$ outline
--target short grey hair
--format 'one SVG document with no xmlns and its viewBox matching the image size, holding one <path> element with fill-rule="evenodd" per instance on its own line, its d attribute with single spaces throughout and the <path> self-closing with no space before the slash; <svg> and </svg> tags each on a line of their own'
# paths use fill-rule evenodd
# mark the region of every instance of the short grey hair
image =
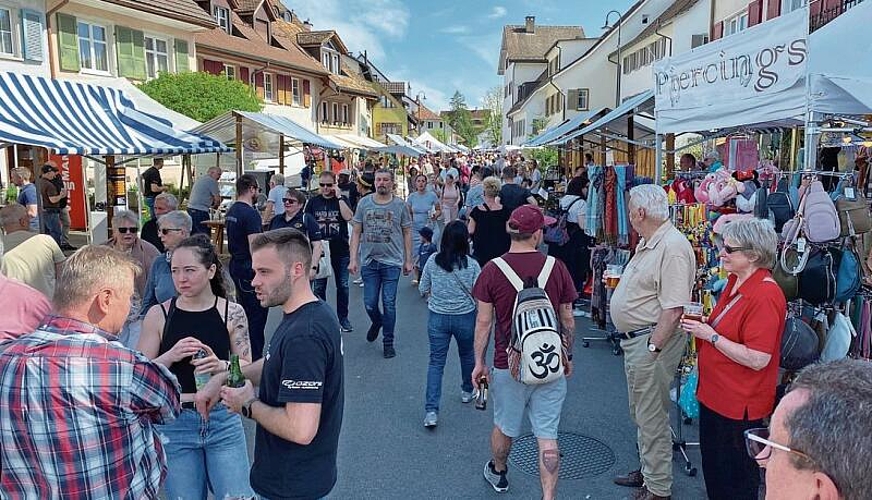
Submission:
<svg viewBox="0 0 872 500">
<path fill-rule="evenodd" d="M 213 167 L 209 167 L 207 171 L 207 175 L 212 173 L 215 172 L 221 172 L 223 175 L 223 169 L 222 171 L 221 167 L 215 166 L 211 166 Z"/>
<path fill-rule="evenodd" d="M 773 225 L 769 220 L 754 218 L 749 218 L 732 222 L 724 226 L 723 237 L 734 241 L 738 246 L 748 248 L 745 252 L 755 265 L 760 268 L 773 269 L 777 261 L 777 252 L 778 238 Z"/>
<path fill-rule="evenodd" d="M 823 472 L 834 482 L 844 500 L 856 500 L 867 499 L 872 488 L 872 476 L 869 472 L 869 458 L 872 454 L 872 435 L 867 427 L 872 420 L 872 365 L 868 360 L 843 359 L 838 361 L 810 365 L 801 372 L 791 386 L 791 390 L 804 390 L 808 392 L 808 397 L 804 404 L 787 416 L 785 422 L 790 438 L 788 445 L 809 456 L 813 463 L 797 455 L 792 458 L 795 468 Z"/>
<path fill-rule="evenodd" d="M 285 181 L 284 175 L 276 173 L 278 174 L 273 174 L 270 179 L 270 181 L 274 183 L 277 186 L 283 186 Z"/>
<path fill-rule="evenodd" d="M 161 229 L 167 226 L 174 229 L 182 229 L 190 235 L 193 223 L 189 214 L 183 211 L 177 210 L 166 213 L 158 219 L 158 225 Z"/>
<path fill-rule="evenodd" d="M 164 200 L 167 204 L 168 208 L 170 211 L 178 209 L 179 202 L 176 196 L 167 192 L 159 194 L 155 197 L 155 201 L 160 200 Z"/>
<path fill-rule="evenodd" d="M 641 184 L 630 189 L 629 203 L 636 208 L 644 208 L 647 217 L 661 222 L 669 219 L 669 210 L 668 199 L 665 190 L 660 186 L 653 184 Z"/>
<path fill-rule="evenodd" d="M 0 209 L 0 226 L 5 227 L 13 224 L 17 225 L 21 219 L 27 215 L 26 209 L 23 205 L 16 203 L 12 203 Z"/>
<path fill-rule="evenodd" d="M 95 294 L 105 287 L 110 287 L 115 290 L 124 283 L 119 280 L 125 270 L 132 271 L 133 275 L 125 285 L 133 290 L 135 277 L 142 271 L 140 264 L 129 255 L 104 245 L 86 245 L 79 250 L 66 260 L 57 281 L 64 286 L 57 286 L 53 299 L 55 309 L 59 312 L 71 312 L 83 307 L 87 307 Z"/>
<path fill-rule="evenodd" d="M 139 216 L 135 213 L 129 210 L 119 210 L 114 213 L 112 220 L 112 227 L 116 229 L 121 222 L 126 221 L 132 223 L 135 227 L 139 228 Z"/>
</svg>

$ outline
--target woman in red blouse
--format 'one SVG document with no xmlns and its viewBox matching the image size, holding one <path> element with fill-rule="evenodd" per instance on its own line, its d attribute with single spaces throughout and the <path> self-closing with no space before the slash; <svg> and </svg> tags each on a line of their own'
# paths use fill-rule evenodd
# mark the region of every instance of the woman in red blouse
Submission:
<svg viewBox="0 0 872 500">
<path fill-rule="evenodd" d="M 720 255 L 724 268 L 730 273 L 726 287 L 707 323 L 683 319 L 680 326 L 698 339 L 699 384 L 697 394 L 700 405 L 700 444 L 705 482 L 709 500 L 757 500 L 760 481 L 760 467 L 746 454 L 743 433 L 746 429 L 765 426 L 762 421 L 773 412 L 778 372 L 781 340 L 786 314 L 786 299 L 769 271 L 776 265 L 777 236 L 771 223 L 760 218 L 733 222 L 725 228 Z"/>
</svg>

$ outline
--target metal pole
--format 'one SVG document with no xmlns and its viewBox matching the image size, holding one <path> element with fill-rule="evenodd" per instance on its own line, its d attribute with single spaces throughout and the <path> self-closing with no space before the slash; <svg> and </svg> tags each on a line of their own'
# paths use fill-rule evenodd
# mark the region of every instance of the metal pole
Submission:
<svg viewBox="0 0 872 500">
<path fill-rule="evenodd" d="M 617 58 L 617 65 L 616 92 L 616 108 L 620 106 L 621 100 L 621 75 L 622 71 L 621 44 L 621 19 L 619 16 L 617 28 L 618 32 L 618 38 L 617 42 L 618 46 Z"/>
<path fill-rule="evenodd" d="M 236 117 L 235 138 L 236 154 L 236 174 L 238 179 L 243 173 L 243 155 L 242 132 L 242 116 L 237 114 Z"/>
<path fill-rule="evenodd" d="M 663 156 L 663 136 L 660 134 L 656 134 L 655 139 L 655 175 L 654 182 L 659 185 L 661 182 L 663 170 L 662 166 Z"/>
<path fill-rule="evenodd" d="M 279 166 L 280 174 L 284 176 L 285 166 L 285 159 L 284 155 L 285 149 L 285 138 L 284 134 L 280 134 L 279 149 Z"/>
</svg>

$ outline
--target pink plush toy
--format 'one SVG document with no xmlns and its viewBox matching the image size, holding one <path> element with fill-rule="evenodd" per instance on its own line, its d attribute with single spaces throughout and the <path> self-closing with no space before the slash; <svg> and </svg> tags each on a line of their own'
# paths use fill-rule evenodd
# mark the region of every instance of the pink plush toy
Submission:
<svg viewBox="0 0 872 500">
<path fill-rule="evenodd" d="M 718 207 L 724 206 L 730 200 L 735 198 L 738 193 L 738 182 L 734 179 L 729 171 L 725 169 L 719 169 L 714 173 L 715 179 L 709 188 L 709 198 L 712 205 Z"/>
</svg>

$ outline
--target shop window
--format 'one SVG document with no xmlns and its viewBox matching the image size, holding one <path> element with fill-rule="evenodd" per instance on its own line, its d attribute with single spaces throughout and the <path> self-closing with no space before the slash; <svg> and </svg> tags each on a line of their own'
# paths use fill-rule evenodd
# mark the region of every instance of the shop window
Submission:
<svg viewBox="0 0 872 500">
<path fill-rule="evenodd" d="M 273 75 L 268 73 L 264 73 L 264 100 L 268 102 L 273 102 L 274 100 Z"/>
<path fill-rule="evenodd" d="M 292 98 L 292 104 L 295 106 L 300 106 L 302 102 L 302 97 L 300 84 L 300 80 L 296 78 L 291 78 Z"/>
<path fill-rule="evenodd" d="M 12 24 L 11 10 L 0 8 L 0 53 L 8 55 L 14 55 Z"/>
<path fill-rule="evenodd" d="M 235 80 L 236 78 L 236 67 L 231 65 L 226 65 L 225 63 L 224 68 L 224 74 L 228 80 Z M 247 83 L 249 82 L 244 82 Z"/>
<path fill-rule="evenodd" d="M 77 25 L 79 46 L 80 64 L 82 69 L 103 72 L 109 72 L 108 60 L 107 39 L 106 28 L 102 26 L 85 22 L 79 21 Z"/>
<path fill-rule="evenodd" d="M 216 20 L 218 24 L 223 30 L 229 34 L 231 34 L 230 12 L 228 8 L 217 6 L 213 6 L 213 15 Z"/>
<path fill-rule="evenodd" d="M 169 67 L 168 44 L 167 40 L 147 36 L 144 38 L 145 44 L 145 49 L 147 72 L 148 78 L 156 78 L 160 72 L 167 72 Z"/>
</svg>

